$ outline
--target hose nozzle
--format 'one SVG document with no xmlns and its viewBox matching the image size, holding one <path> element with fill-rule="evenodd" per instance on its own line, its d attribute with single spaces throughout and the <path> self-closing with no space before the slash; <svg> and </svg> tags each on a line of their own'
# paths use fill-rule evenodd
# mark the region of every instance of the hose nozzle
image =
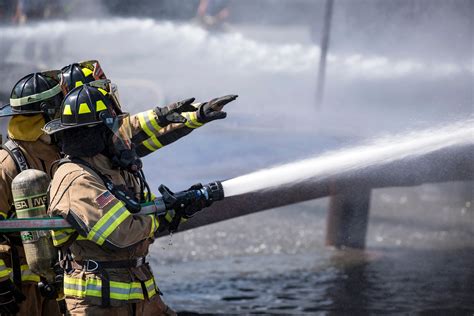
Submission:
<svg viewBox="0 0 474 316">
<path fill-rule="evenodd" d="M 214 202 L 224 199 L 224 193 L 222 184 L 218 181 L 217 181 L 206 184 L 207 185 L 197 184 L 193 185 L 190 189 L 174 193 L 170 189 L 163 185 L 158 188 L 160 192 L 165 205 L 167 210 L 181 208 L 185 208 L 190 205 L 197 203 L 198 204 L 202 204 L 201 208 L 209 206 Z"/>
<path fill-rule="evenodd" d="M 207 192 L 208 197 L 208 201 L 212 202 L 222 200 L 224 199 L 224 192 L 223 187 L 220 181 L 214 181 L 216 182 L 212 182 L 205 185 L 203 185 L 203 190 L 204 188 Z"/>
<path fill-rule="evenodd" d="M 170 232 L 176 231 L 181 220 L 181 218 L 189 219 L 204 208 L 209 207 L 213 202 L 225 199 L 224 198 L 224 193 L 222 183 L 217 181 L 203 185 L 199 183 L 192 186 L 187 190 L 174 193 L 170 189 L 163 185 L 159 186 L 159 190 L 162 195 L 162 200 L 166 210 L 174 210 L 176 214 L 173 219 L 168 228 Z"/>
</svg>

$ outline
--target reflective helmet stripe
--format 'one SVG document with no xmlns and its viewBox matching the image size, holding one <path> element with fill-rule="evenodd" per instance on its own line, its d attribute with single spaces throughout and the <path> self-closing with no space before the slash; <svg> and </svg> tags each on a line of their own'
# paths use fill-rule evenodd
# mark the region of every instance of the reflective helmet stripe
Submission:
<svg viewBox="0 0 474 316">
<path fill-rule="evenodd" d="M 10 100 L 10 104 L 12 107 L 21 106 L 45 100 L 50 98 L 62 92 L 61 87 L 59 84 L 52 88 L 43 92 L 36 94 L 20 98 L 15 99 L 11 98 Z"/>
<path fill-rule="evenodd" d="M 98 88 L 98 89 L 104 96 L 107 95 L 108 92 L 105 90 L 101 88 Z"/>
<path fill-rule="evenodd" d="M 91 111 L 89 107 L 86 103 L 81 103 L 79 107 L 78 115 L 79 114 L 84 114 L 91 113 Z"/>
<path fill-rule="evenodd" d="M 99 111 L 107 110 L 107 107 L 106 106 L 102 100 L 98 100 L 96 103 L 96 112 L 101 112 Z"/>
<path fill-rule="evenodd" d="M 71 108 L 72 107 L 68 104 L 67 104 L 64 106 L 63 115 L 73 115 Z"/>
<path fill-rule="evenodd" d="M 87 68 L 82 68 L 82 71 L 85 77 L 86 77 L 90 76 L 93 72 L 93 71 Z"/>
</svg>

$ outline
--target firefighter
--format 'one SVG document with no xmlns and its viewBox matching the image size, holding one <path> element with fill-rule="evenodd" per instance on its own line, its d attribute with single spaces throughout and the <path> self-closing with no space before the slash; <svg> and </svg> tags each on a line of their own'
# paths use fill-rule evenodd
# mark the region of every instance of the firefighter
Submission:
<svg viewBox="0 0 474 316">
<path fill-rule="evenodd" d="M 237 95 L 229 95 L 216 98 L 208 102 L 200 103 L 194 103 L 194 98 L 187 99 L 182 101 L 171 104 L 162 108 L 158 107 L 131 116 L 130 120 L 132 131 L 132 141 L 136 147 L 135 149 L 139 157 L 144 157 L 192 132 L 193 130 L 198 128 L 209 122 L 216 120 L 225 118 L 226 114 L 222 109 L 226 104 L 236 99 Z M 98 61 L 93 60 L 78 63 L 74 63 L 67 66 L 62 69 L 62 87 L 65 94 L 72 89 L 79 86 L 96 81 L 96 83 L 105 85 L 102 88 L 113 91 L 113 97 L 118 100 L 114 103 L 119 105 L 117 86 L 109 82 Z M 121 112 L 121 109 L 116 109 L 117 112 Z"/>
<path fill-rule="evenodd" d="M 91 83 L 74 88 L 64 99 L 61 109 L 61 118 L 47 124 L 44 129 L 49 134 L 57 135 L 61 139 L 62 151 L 67 155 L 60 163 L 51 185 L 49 215 L 64 217 L 74 229 L 65 230 L 53 235 L 62 253 L 61 263 L 64 269 L 64 291 L 68 314 L 75 315 L 177 315 L 161 299 L 158 287 L 146 258 L 155 234 L 170 227 L 175 213 L 139 215 L 137 206 L 149 196 L 139 157 L 131 144 L 132 131 L 129 114 L 117 110 L 121 109 L 112 91 L 96 87 Z M 202 205 L 186 206 L 185 216 L 191 216 L 201 209 Z"/>
<path fill-rule="evenodd" d="M 62 75 L 57 71 L 30 74 L 21 79 L 12 90 L 10 104 L 0 108 L 0 117 L 12 116 L 8 128 L 9 139 L 0 151 L 0 219 L 15 217 L 15 210 L 12 204 L 11 183 L 13 179 L 20 171 L 30 168 L 42 170 L 51 176 L 55 170 L 53 162 L 61 158 L 60 151 L 53 138 L 43 133 L 41 127 L 56 116 L 64 94 L 73 87 L 82 84 L 81 80 L 88 82 L 105 77 L 102 72 L 97 61 L 75 64 L 63 68 Z M 226 98 L 219 98 L 197 106 L 191 105 L 193 99 L 178 102 L 162 108 L 158 107 L 141 113 L 133 117 L 133 127 L 134 137 L 133 140 L 142 157 L 186 135 L 196 128 L 211 120 L 226 117 L 223 111 L 214 110 L 229 102 Z M 0 313 L 14 313 L 19 310 L 19 315 L 54 315 L 54 300 L 46 300 L 41 296 L 37 286 L 40 277 L 31 272 L 26 263 L 24 252 L 19 234 L 4 234 L 0 247 Z M 111 85 L 105 78 L 104 89 Z M 203 113 L 197 120 L 199 110 Z M 184 113 L 184 109 L 193 111 Z"/>
<path fill-rule="evenodd" d="M 12 198 L 11 185 L 12 181 L 19 172 L 31 168 L 42 170 L 50 175 L 52 163 L 60 157 L 58 148 L 49 136 L 44 134 L 42 130 L 45 123 L 55 118 L 63 98 L 59 82 L 59 71 L 29 74 L 18 81 L 12 91 L 9 105 L 3 106 L 0 110 L 0 117 L 11 117 L 8 126 L 8 140 L 0 151 L 0 219 L 6 219 L 16 216 Z M 59 308 L 54 297 L 49 297 L 37 286 L 41 278 L 32 272 L 27 264 L 20 234 L 16 233 L 10 233 L 1 235 L 0 254 L 0 314 L 35 315 L 60 315 Z"/>
</svg>

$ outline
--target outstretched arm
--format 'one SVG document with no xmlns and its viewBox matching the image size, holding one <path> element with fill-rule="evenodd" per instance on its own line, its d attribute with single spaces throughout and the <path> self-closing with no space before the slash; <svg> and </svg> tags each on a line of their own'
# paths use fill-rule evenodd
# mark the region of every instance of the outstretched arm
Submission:
<svg viewBox="0 0 474 316">
<path fill-rule="evenodd" d="M 227 113 L 222 110 L 226 104 L 236 99 L 238 95 L 229 95 L 223 97 L 217 98 L 205 103 L 192 103 L 194 99 L 188 99 L 180 102 L 174 103 L 164 108 L 157 108 L 132 116 L 132 122 L 133 136 L 132 141 L 135 145 L 138 154 L 141 158 L 187 135 L 196 129 L 211 121 L 225 118 Z"/>
</svg>

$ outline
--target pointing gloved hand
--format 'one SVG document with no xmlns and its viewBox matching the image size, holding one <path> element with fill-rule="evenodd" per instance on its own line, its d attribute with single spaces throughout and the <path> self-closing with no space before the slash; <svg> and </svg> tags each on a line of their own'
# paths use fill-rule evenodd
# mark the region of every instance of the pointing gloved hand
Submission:
<svg viewBox="0 0 474 316">
<path fill-rule="evenodd" d="M 183 112 L 193 112 L 197 110 L 192 104 L 196 98 L 190 98 L 188 99 L 177 102 L 171 104 L 161 108 L 157 106 L 154 110 L 157 116 L 158 120 L 158 124 L 162 127 L 164 127 L 172 123 L 185 123 L 187 119 L 180 114 Z"/>
<path fill-rule="evenodd" d="M 13 315 L 19 312 L 19 303 L 26 299 L 26 298 L 15 286 L 10 279 L 0 282 L 0 313 L 9 315 L 9 313 Z"/>
<path fill-rule="evenodd" d="M 230 102 L 234 101 L 239 95 L 228 95 L 222 97 L 216 98 L 208 102 L 204 103 L 199 106 L 198 111 L 197 118 L 200 123 L 206 123 L 214 120 L 221 119 L 225 118 L 227 114 L 226 112 L 222 111 L 223 107 Z"/>
</svg>

